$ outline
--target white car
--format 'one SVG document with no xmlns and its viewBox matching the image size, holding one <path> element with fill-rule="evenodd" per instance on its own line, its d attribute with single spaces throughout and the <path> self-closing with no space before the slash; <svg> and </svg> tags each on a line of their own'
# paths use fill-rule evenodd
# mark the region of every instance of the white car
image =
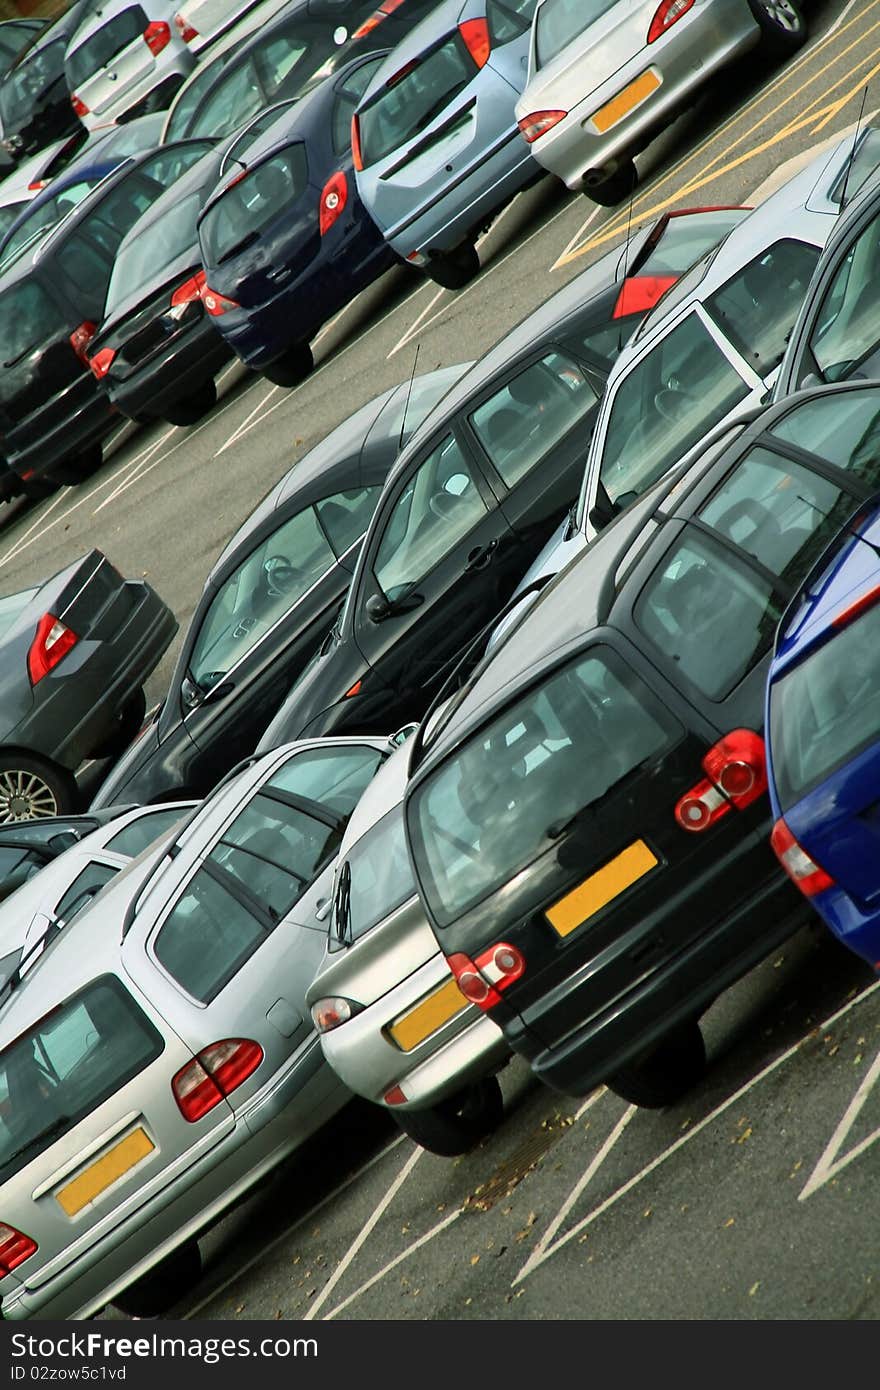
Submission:
<svg viewBox="0 0 880 1390">
<path fill-rule="evenodd" d="M 173 22 L 174 0 L 145 0 L 146 9 L 130 0 L 110 0 L 97 11 L 92 11 L 70 39 L 65 54 L 65 73 L 74 111 L 87 130 L 96 130 L 120 120 L 165 109 L 195 65 L 195 58 L 181 38 Z"/>
</svg>

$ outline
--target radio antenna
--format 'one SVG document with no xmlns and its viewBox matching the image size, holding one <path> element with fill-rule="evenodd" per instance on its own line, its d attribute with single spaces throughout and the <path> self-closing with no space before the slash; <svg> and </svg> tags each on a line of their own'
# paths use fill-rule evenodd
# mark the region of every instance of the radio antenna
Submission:
<svg viewBox="0 0 880 1390">
<path fill-rule="evenodd" d="M 840 200 L 839 213 L 843 211 L 845 205 L 847 189 L 851 170 L 854 164 L 857 147 L 859 142 L 860 132 L 867 96 L 868 85 L 866 84 L 863 94 L 861 105 L 855 128 L 852 147 L 846 167 Z"/>
<path fill-rule="evenodd" d="M 403 447 L 403 442 L 405 431 L 406 418 L 411 397 L 412 387 L 417 365 L 420 347 L 420 342 L 416 346 L 412 368 L 407 390 L 398 442 L 398 455 Z"/>
</svg>

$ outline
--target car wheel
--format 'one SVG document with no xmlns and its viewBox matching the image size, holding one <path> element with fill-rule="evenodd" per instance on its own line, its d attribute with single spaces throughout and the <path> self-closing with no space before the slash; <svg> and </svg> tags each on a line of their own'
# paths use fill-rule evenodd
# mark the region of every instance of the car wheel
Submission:
<svg viewBox="0 0 880 1390">
<path fill-rule="evenodd" d="M 755 19 L 762 32 L 762 46 L 765 52 L 772 56 L 784 56 L 797 50 L 805 42 L 807 35 L 807 26 L 796 0 L 748 0 Z"/>
<path fill-rule="evenodd" d="M 187 426 L 197 423 L 217 404 L 217 390 L 215 380 L 210 378 L 188 396 L 167 407 L 163 413 L 163 417 L 169 424 L 177 426 Z"/>
<path fill-rule="evenodd" d="M 426 274 L 437 284 L 446 289 L 455 290 L 463 288 L 473 280 L 480 270 L 480 261 L 476 246 L 470 242 L 465 242 L 451 251 L 432 254 L 425 269 Z"/>
<path fill-rule="evenodd" d="M 420 1110 L 392 1112 L 399 1127 L 421 1147 L 441 1156 L 457 1156 L 470 1150 L 483 1138 L 498 1126 L 503 1116 L 503 1097 L 497 1077 L 491 1076 L 464 1088 L 454 1096 L 431 1107 Z"/>
<path fill-rule="evenodd" d="M 70 813 L 79 809 L 80 798 L 75 779 L 66 769 L 30 753 L 7 752 L 0 754 L 0 825 Z"/>
<path fill-rule="evenodd" d="M 641 1107 L 655 1109 L 673 1104 L 691 1089 L 705 1073 L 706 1065 L 705 1044 L 697 1021 L 690 1021 L 675 1029 L 644 1059 L 623 1068 L 607 1080 L 607 1088 L 623 1099 Z"/>
<path fill-rule="evenodd" d="M 140 687 L 129 699 L 119 712 L 112 731 L 92 750 L 91 757 L 96 758 L 119 757 L 127 748 L 141 728 L 146 712 L 146 698 L 144 690 Z"/>
<path fill-rule="evenodd" d="M 308 342 L 295 345 L 281 356 L 262 369 L 262 373 L 272 384 L 282 387 L 292 387 L 298 384 L 312 371 L 314 364 L 312 352 Z"/>
<path fill-rule="evenodd" d="M 117 1309 L 134 1317 L 151 1317 L 160 1316 L 183 1298 L 189 1292 L 200 1277 L 202 1264 L 198 1244 L 191 1240 L 168 1256 L 133 1284 L 113 1297 L 112 1303 Z"/>
<path fill-rule="evenodd" d="M 601 206 L 615 206 L 631 196 L 639 182 L 635 163 L 630 159 L 625 161 L 612 173 L 602 177 L 600 171 L 585 175 L 582 190 L 585 196 Z"/>
</svg>

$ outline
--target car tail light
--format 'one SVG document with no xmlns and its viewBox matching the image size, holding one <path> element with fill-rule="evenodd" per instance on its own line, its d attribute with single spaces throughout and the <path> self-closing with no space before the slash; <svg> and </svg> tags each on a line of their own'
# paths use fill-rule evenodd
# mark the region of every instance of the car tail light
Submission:
<svg viewBox="0 0 880 1390">
<path fill-rule="evenodd" d="M 360 678 L 343 694 L 343 699 L 353 698 L 360 693 L 362 686 L 362 678 Z"/>
<path fill-rule="evenodd" d="M 676 283 L 677 277 L 673 275 L 659 276 L 646 275 L 627 278 L 622 287 L 612 314 L 612 318 L 620 318 L 639 313 L 645 313 L 655 305 L 666 290 Z"/>
<path fill-rule="evenodd" d="M 363 38 L 373 31 L 391 14 L 400 7 L 404 0 L 383 0 L 383 2 L 373 14 L 368 17 L 354 33 L 352 37 L 356 40 Z"/>
<path fill-rule="evenodd" d="M 230 310 L 241 307 L 237 302 L 211 289 L 205 282 L 200 291 L 200 296 L 208 314 L 212 316 L 220 316 Z"/>
<path fill-rule="evenodd" d="M 263 1049 L 257 1042 L 246 1039 L 227 1039 L 213 1044 L 199 1052 L 198 1056 L 181 1068 L 172 1079 L 172 1090 L 179 1109 L 187 1121 L 194 1122 L 200 1119 L 236 1089 L 257 1069 L 264 1057 Z"/>
<path fill-rule="evenodd" d="M 328 231 L 342 214 L 346 206 L 348 194 L 347 182 L 344 172 L 340 171 L 331 176 L 324 187 L 319 201 L 319 229 L 322 236 Z"/>
<path fill-rule="evenodd" d="M 116 350 L 108 347 L 101 350 L 89 359 L 89 366 L 96 379 L 100 380 L 107 374 L 116 355 Z"/>
<path fill-rule="evenodd" d="M 48 185 L 49 180 L 45 179 L 38 179 L 31 182 L 27 185 L 28 191 L 35 192 L 40 191 Z"/>
<path fill-rule="evenodd" d="M 46 613 L 39 621 L 35 635 L 28 652 L 27 663 L 30 679 L 34 685 L 56 666 L 79 639 L 77 634 L 51 613 Z"/>
<path fill-rule="evenodd" d="M 701 764 L 707 776 L 681 797 L 675 807 L 675 819 L 684 830 L 702 832 L 733 808 L 743 810 L 766 791 L 767 781 L 764 742 L 760 735 L 748 729 L 738 729 L 726 735 L 707 751 Z"/>
<path fill-rule="evenodd" d="M 4 1223 L 0 1223 L 0 1278 L 4 1277 L 35 1253 L 38 1248 L 37 1243 L 31 1238 L 14 1228 Z"/>
<path fill-rule="evenodd" d="M 491 50 L 491 41 L 487 19 L 482 17 L 464 21 L 457 26 L 468 51 L 479 69 L 485 66 L 490 56 Z"/>
<path fill-rule="evenodd" d="M 406 1102 L 407 1096 L 403 1090 L 399 1085 L 395 1085 L 386 1092 L 383 1098 L 385 1103 L 390 1106 L 398 1105 Z"/>
<path fill-rule="evenodd" d="M 81 118 L 89 114 L 89 109 L 81 99 L 76 94 L 71 94 L 71 103 L 75 114 Z"/>
<path fill-rule="evenodd" d="M 351 132 L 351 144 L 354 167 L 356 171 L 362 171 L 364 167 L 361 145 L 359 118 L 355 114 L 352 119 Z"/>
<path fill-rule="evenodd" d="M 326 1033 L 346 1022 L 362 1010 L 363 1006 L 357 1002 L 337 996 L 320 999 L 311 1006 L 311 1015 L 313 1023 L 318 1033 Z"/>
<path fill-rule="evenodd" d="M 85 367 L 89 365 L 87 350 L 89 345 L 97 330 L 97 325 L 90 321 L 85 321 L 78 326 L 70 336 L 69 341 L 74 351 Z"/>
<path fill-rule="evenodd" d="M 173 17 L 173 23 L 182 41 L 186 43 L 189 43 L 199 36 L 199 31 L 194 28 L 181 13 L 176 13 Z"/>
<path fill-rule="evenodd" d="M 154 56 L 159 54 L 171 40 L 171 29 L 168 23 L 164 21 L 152 21 L 143 32 L 143 37 L 149 49 Z"/>
<path fill-rule="evenodd" d="M 205 271 L 199 271 L 176 288 L 171 297 L 171 306 L 175 307 L 191 303 L 202 298 L 202 290 L 206 283 Z"/>
<path fill-rule="evenodd" d="M 652 20 L 647 37 L 647 43 L 651 43 L 662 37 L 675 22 L 679 19 L 692 7 L 694 0 L 662 0 Z"/>
<path fill-rule="evenodd" d="M 525 960 L 520 951 L 508 943 L 498 943 L 482 953 L 473 960 L 462 952 L 447 957 L 447 962 L 461 992 L 467 1000 L 487 1012 L 500 1002 L 501 993 L 522 976 L 525 970 Z"/>
<path fill-rule="evenodd" d="M 524 117 L 517 122 L 519 130 L 528 143 L 533 143 L 567 116 L 569 112 L 562 110 L 542 110 L 530 114 Z"/>
<path fill-rule="evenodd" d="M 863 594 L 846 607 L 831 620 L 831 624 L 836 630 L 846 626 L 866 611 L 880 602 L 880 586 L 876 586 Z"/>
<path fill-rule="evenodd" d="M 812 897 L 834 886 L 834 881 L 829 874 L 816 863 L 797 842 L 784 819 L 780 818 L 776 822 L 771 833 L 770 845 L 786 873 L 805 896 Z"/>
</svg>

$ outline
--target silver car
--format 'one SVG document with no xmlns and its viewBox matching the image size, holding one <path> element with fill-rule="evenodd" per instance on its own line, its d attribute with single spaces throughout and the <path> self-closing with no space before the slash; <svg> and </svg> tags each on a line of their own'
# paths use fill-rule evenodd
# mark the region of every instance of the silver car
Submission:
<svg viewBox="0 0 880 1390">
<path fill-rule="evenodd" d="M 306 996 L 326 1059 L 351 1090 L 388 1109 L 402 1130 L 426 1149 L 445 1155 L 464 1153 L 500 1121 L 504 1107 L 495 1072 L 509 1060 L 510 1050 L 496 1024 L 462 996 L 428 923 L 418 896 L 407 854 L 402 813 L 409 749 L 406 743 L 394 753 L 366 790 L 345 831 L 335 871 L 335 892 L 327 954 Z"/>
<path fill-rule="evenodd" d="M 531 28 L 528 80 L 515 107 L 519 127 L 538 164 L 598 203 L 609 206 L 627 197 L 636 183 L 636 173 L 632 158 L 707 82 L 718 69 L 760 44 L 768 53 L 785 55 L 804 43 L 807 29 L 797 0 L 540 0 Z"/>
<path fill-rule="evenodd" d="M 65 51 L 65 73 L 74 111 L 86 128 L 93 131 L 121 119 L 165 109 L 197 61 L 173 24 L 174 0 L 145 0 L 147 10 L 131 0 L 109 0 L 77 29 Z"/>
<path fill-rule="evenodd" d="M 134 1315 L 162 1313 L 190 1287 L 200 1271 L 197 1237 L 352 1097 L 324 1060 L 303 999 L 325 946 L 332 868 L 346 819 L 391 746 L 382 738 L 333 738 L 286 745 L 237 771 L 170 835 L 120 872 L 66 930 L 57 931 L 28 971 L 14 975 L 0 1001 L 0 1285 L 4 1318 L 86 1318 L 112 1303 Z"/>
</svg>

